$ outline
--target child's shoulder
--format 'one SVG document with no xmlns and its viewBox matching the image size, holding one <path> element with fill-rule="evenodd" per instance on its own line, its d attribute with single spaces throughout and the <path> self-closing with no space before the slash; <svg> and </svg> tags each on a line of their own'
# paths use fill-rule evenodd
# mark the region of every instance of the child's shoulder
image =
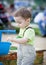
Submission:
<svg viewBox="0 0 46 65">
<path fill-rule="evenodd" d="M 35 30 L 31 27 L 27 27 L 26 30 L 26 31 L 30 32 L 28 31 L 33 31 Z"/>
<path fill-rule="evenodd" d="M 25 32 L 28 33 L 35 33 L 34 29 L 31 27 L 27 27 L 24 32 L 25 34 Z"/>
</svg>

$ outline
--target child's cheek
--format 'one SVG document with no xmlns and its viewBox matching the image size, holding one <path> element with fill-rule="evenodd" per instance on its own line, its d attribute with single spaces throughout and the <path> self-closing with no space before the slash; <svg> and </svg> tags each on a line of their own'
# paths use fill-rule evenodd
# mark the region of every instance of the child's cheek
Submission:
<svg viewBox="0 0 46 65">
<path fill-rule="evenodd" d="M 22 25 L 24 24 L 19 24 L 20 27 L 24 26 Z"/>
<path fill-rule="evenodd" d="M 22 26 L 20 23 L 20 28 Z"/>
<path fill-rule="evenodd" d="M 21 24 L 18 25 L 21 27 Z"/>
</svg>

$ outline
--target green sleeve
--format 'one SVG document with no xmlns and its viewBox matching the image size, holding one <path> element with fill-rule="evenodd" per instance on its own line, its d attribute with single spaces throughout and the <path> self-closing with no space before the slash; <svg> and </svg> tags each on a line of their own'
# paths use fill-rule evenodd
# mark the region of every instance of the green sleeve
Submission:
<svg viewBox="0 0 46 65">
<path fill-rule="evenodd" d="M 22 37 L 18 35 L 18 36 L 15 37 L 17 38 L 22 38 Z"/>
<path fill-rule="evenodd" d="M 24 37 L 28 38 L 28 39 L 33 41 L 35 37 L 35 33 L 33 29 L 29 29 L 25 31 L 24 36 Z"/>
</svg>

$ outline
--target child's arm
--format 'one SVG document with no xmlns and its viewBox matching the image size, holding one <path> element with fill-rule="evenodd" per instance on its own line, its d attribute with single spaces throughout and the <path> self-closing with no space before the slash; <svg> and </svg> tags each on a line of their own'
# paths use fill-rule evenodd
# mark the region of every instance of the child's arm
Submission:
<svg viewBox="0 0 46 65">
<path fill-rule="evenodd" d="M 7 40 L 9 41 L 21 44 L 27 44 L 25 43 L 29 40 L 27 38 L 23 37 L 24 38 L 19 38 L 11 39 Z"/>
</svg>

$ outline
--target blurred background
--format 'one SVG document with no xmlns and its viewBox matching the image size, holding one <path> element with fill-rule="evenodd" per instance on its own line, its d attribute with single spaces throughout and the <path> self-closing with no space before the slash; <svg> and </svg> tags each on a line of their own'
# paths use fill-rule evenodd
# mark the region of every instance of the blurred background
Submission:
<svg viewBox="0 0 46 65">
<path fill-rule="evenodd" d="M 35 30 L 36 34 L 41 35 L 40 31 L 39 33 L 39 28 L 40 30 L 42 29 L 37 27 L 39 26 L 40 28 L 39 24 L 37 23 L 43 18 L 45 18 L 43 16 L 45 15 L 43 14 L 45 9 L 46 9 L 46 0 L 0 0 L 0 29 L 2 30 L 3 29 L 7 30 L 8 29 L 16 29 L 18 33 L 18 28 L 16 28 L 14 22 L 15 22 L 14 18 L 11 13 L 15 12 L 16 10 L 22 7 L 27 7 L 30 11 L 32 15 L 32 23 L 34 23 L 30 26 L 34 26 L 33 27 Z M 42 34 L 44 37 L 43 31 Z M 37 24 L 38 24 L 38 25 L 34 25 Z"/>
<path fill-rule="evenodd" d="M 9 37 L 13 38 L 14 37 L 15 39 L 16 34 L 20 33 L 19 32 L 19 28 L 17 26 L 16 28 L 16 23 L 13 15 L 16 10 L 22 7 L 26 7 L 31 13 L 32 15 L 32 19 L 30 23 L 30 25 L 35 31 L 36 36 L 35 37 L 35 44 L 36 54 L 37 52 L 36 60 L 34 64 L 37 65 L 43 65 L 41 64 L 46 65 L 46 0 L 0 0 L 0 30 L 3 30 L 4 32 L 4 29 L 6 33 L 6 30 L 12 30 L 16 30 L 16 33 L 14 34 L 9 33 L 11 34 L 4 34 L 3 32 L 2 37 L 0 33 L 0 37 L 2 38 L 2 41 L 8 41 L 6 40 L 8 36 Z M 8 58 L 8 59 L 12 59 L 13 60 L 8 60 L 7 62 L 7 60 L 3 61 L 4 63 L 4 65 L 16 65 L 15 63 L 16 61 L 15 62 L 15 58 L 14 54 L 12 55 L 14 56 L 10 55 L 12 56 L 8 55 L 7 58 L 5 55 L 5 58 L 3 56 L 4 59 Z M 11 46 L 10 51 L 11 53 L 11 50 L 13 54 L 15 52 L 13 51 L 17 52 L 14 50 L 18 50 L 17 49 L 15 42 L 14 45 L 11 41 L 12 45 L 12 48 Z M 1 32 L 2 31 L 0 31 L 0 32 Z M 9 31 L 7 31 L 7 32 L 8 32 Z M 5 37 L 5 38 L 4 39 L 4 37 Z M 9 64 L 9 63 L 10 63 L 11 64 Z M 14 58 L 14 59 L 13 59 L 13 58 Z"/>
</svg>

